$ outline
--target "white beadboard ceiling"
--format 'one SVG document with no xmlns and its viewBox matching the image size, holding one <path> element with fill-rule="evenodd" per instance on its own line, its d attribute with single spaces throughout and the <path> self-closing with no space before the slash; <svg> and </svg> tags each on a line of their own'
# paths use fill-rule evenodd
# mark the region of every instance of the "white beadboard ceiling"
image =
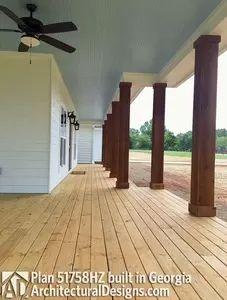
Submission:
<svg viewBox="0 0 227 300">
<path fill-rule="evenodd" d="M 63 21 L 73 21 L 79 28 L 78 32 L 53 35 L 57 38 L 76 47 L 78 51 L 73 54 L 66 54 L 50 46 L 43 44 L 34 51 L 54 54 L 56 59 L 75 104 L 81 120 L 102 120 L 115 92 L 123 72 L 157 73 L 165 66 L 180 47 L 222 0 L 35 0 L 31 1 L 19 0 L 0 0 L 0 4 L 8 7 L 21 17 L 27 15 L 25 4 L 31 2 L 38 5 L 38 10 L 34 16 L 46 23 L 52 23 Z M 16 51 L 19 43 L 20 35 L 16 33 L 0 33 L 0 50 Z M 13 22 L 0 12 L 0 28 L 16 28 Z"/>
</svg>

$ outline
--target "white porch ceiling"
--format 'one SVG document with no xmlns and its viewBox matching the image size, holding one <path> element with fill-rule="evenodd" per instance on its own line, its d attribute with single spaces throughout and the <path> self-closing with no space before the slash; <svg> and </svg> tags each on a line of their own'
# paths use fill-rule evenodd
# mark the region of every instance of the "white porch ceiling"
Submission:
<svg viewBox="0 0 227 300">
<path fill-rule="evenodd" d="M 35 0 L 31 1 L 19 0 L 1 0 L 0 4 L 8 7 L 20 16 L 26 16 L 25 4 L 29 2 L 36 3 L 39 8 L 35 15 L 45 23 L 52 23 L 63 21 L 73 21 L 79 28 L 78 32 L 53 35 L 58 38 L 77 47 L 77 52 L 73 54 L 66 54 L 49 46 L 42 44 L 36 51 L 44 53 L 53 53 L 56 59 L 75 104 L 81 120 L 102 120 L 107 109 L 114 96 L 117 87 L 123 72 L 134 73 L 159 73 L 165 67 L 181 46 L 192 34 L 198 27 L 222 1 L 218 0 L 47 0 Z M 17 50 L 20 36 L 16 33 L 0 33 L 0 50 L 12 51 Z M 0 12 L 0 28 L 15 28 L 15 24 Z"/>
</svg>

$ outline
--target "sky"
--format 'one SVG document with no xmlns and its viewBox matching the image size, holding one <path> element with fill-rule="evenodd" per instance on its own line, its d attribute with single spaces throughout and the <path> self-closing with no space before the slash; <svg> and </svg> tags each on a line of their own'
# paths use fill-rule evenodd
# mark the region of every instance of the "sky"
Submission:
<svg viewBox="0 0 227 300">
<path fill-rule="evenodd" d="M 167 88 L 166 95 L 166 109 L 165 124 L 167 128 L 175 133 L 175 134 L 182 133 L 192 130 L 192 121 L 193 99 L 194 76 L 192 77 L 176 88 Z M 226 52 L 219 56 L 218 75 L 217 105 L 217 128 L 227 128 L 227 52 Z M 139 129 L 144 122 L 152 119 L 153 107 L 153 87 L 147 87 L 138 96 L 131 105 L 131 113 L 130 128 L 134 128 Z"/>
</svg>

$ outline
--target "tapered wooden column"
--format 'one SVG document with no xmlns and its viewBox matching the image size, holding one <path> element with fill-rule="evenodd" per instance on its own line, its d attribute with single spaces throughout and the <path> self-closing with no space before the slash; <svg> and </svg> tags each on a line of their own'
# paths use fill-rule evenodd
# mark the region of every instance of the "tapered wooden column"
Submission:
<svg viewBox="0 0 227 300">
<path fill-rule="evenodd" d="M 111 128 L 111 114 L 107 114 L 106 132 L 106 142 L 105 146 L 106 150 L 105 149 L 106 161 L 105 170 L 108 171 L 110 171 L 111 165 L 112 152 L 111 151 L 112 145 Z"/>
<path fill-rule="evenodd" d="M 119 155 L 119 146 L 120 128 L 120 121 L 119 117 L 120 111 L 120 102 L 113 102 L 112 105 L 112 132 L 113 136 L 112 151 L 112 163 L 110 175 L 111 178 L 117 178 L 118 167 Z"/>
<path fill-rule="evenodd" d="M 220 36 L 208 36 L 202 36 L 194 43 L 195 53 L 195 67 L 194 90 L 193 126 L 193 137 L 192 160 L 191 189 L 191 200 L 189 206 L 190 213 L 196 216 L 204 216 L 211 217 L 216 215 L 216 209 L 214 206 L 214 190 L 215 168 L 215 155 L 216 133 L 216 105 L 217 83 L 218 50 L 218 45 L 221 39 Z"/>
<path fill-rule="evenodd" d="M 119 86 L 120 90 L 120 125 L 119 146 L 118 169 L 117 179 L 116 186 L 118 188 L 125 189 L 129 188 L 128 176 L 129 162 L 129 137 L 130 115 L 130 109 L 131 89 L 132 83 L 126 82 L 121 82 Z"/>
<path fill-rule="evenodd" d="M 103 165 L 106 169 L 107 163 L 107 120 L 105 120 L 104 123 L 104 161 Z"/>
<path fill-rule="evenodd" d="M 152 155 L 151 176 L 151 180 L 150 187 L 153 189 L 164 189 L 163 177 L 164 163 L 164 141 L 165 119 L 165 96 L 167 84 L 165 83 L 157 83 L 152 87 L 154 88 L 153 111 L 152 139 Z"/>
<path fill-rule="evenodd" d="M 109 114 L 107 115 L 108 119 L 108 127 L 109 125 L 108 134 L 108 152 L 109 166 L 110 176 L 111 174 L 113 160 L 112 157 L 113 139 L 113 115 L 111 114 Z"/>
<path fill-rule="evenodd" d="M 102 164 L 105 168 L 105 126 L 106 126 L 104 121 L 104 124 L 102 126 Z"/>
</svg>

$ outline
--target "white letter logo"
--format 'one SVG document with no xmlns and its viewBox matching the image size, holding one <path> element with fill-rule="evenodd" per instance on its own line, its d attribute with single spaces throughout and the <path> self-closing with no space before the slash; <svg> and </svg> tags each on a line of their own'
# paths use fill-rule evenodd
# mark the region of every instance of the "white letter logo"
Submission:
<svg viewBox="0 0 227 300">
<path fill-rule="evenodd" d="M 25 295 L 26 291 L 26 285 L 28 284 L 29 280 L 29 273 L 27 272 L 1 272 L 1 277 L 0 292 L 3 299 L 11 299 L 16 298 L 16 297 Z"/>
</svg>

